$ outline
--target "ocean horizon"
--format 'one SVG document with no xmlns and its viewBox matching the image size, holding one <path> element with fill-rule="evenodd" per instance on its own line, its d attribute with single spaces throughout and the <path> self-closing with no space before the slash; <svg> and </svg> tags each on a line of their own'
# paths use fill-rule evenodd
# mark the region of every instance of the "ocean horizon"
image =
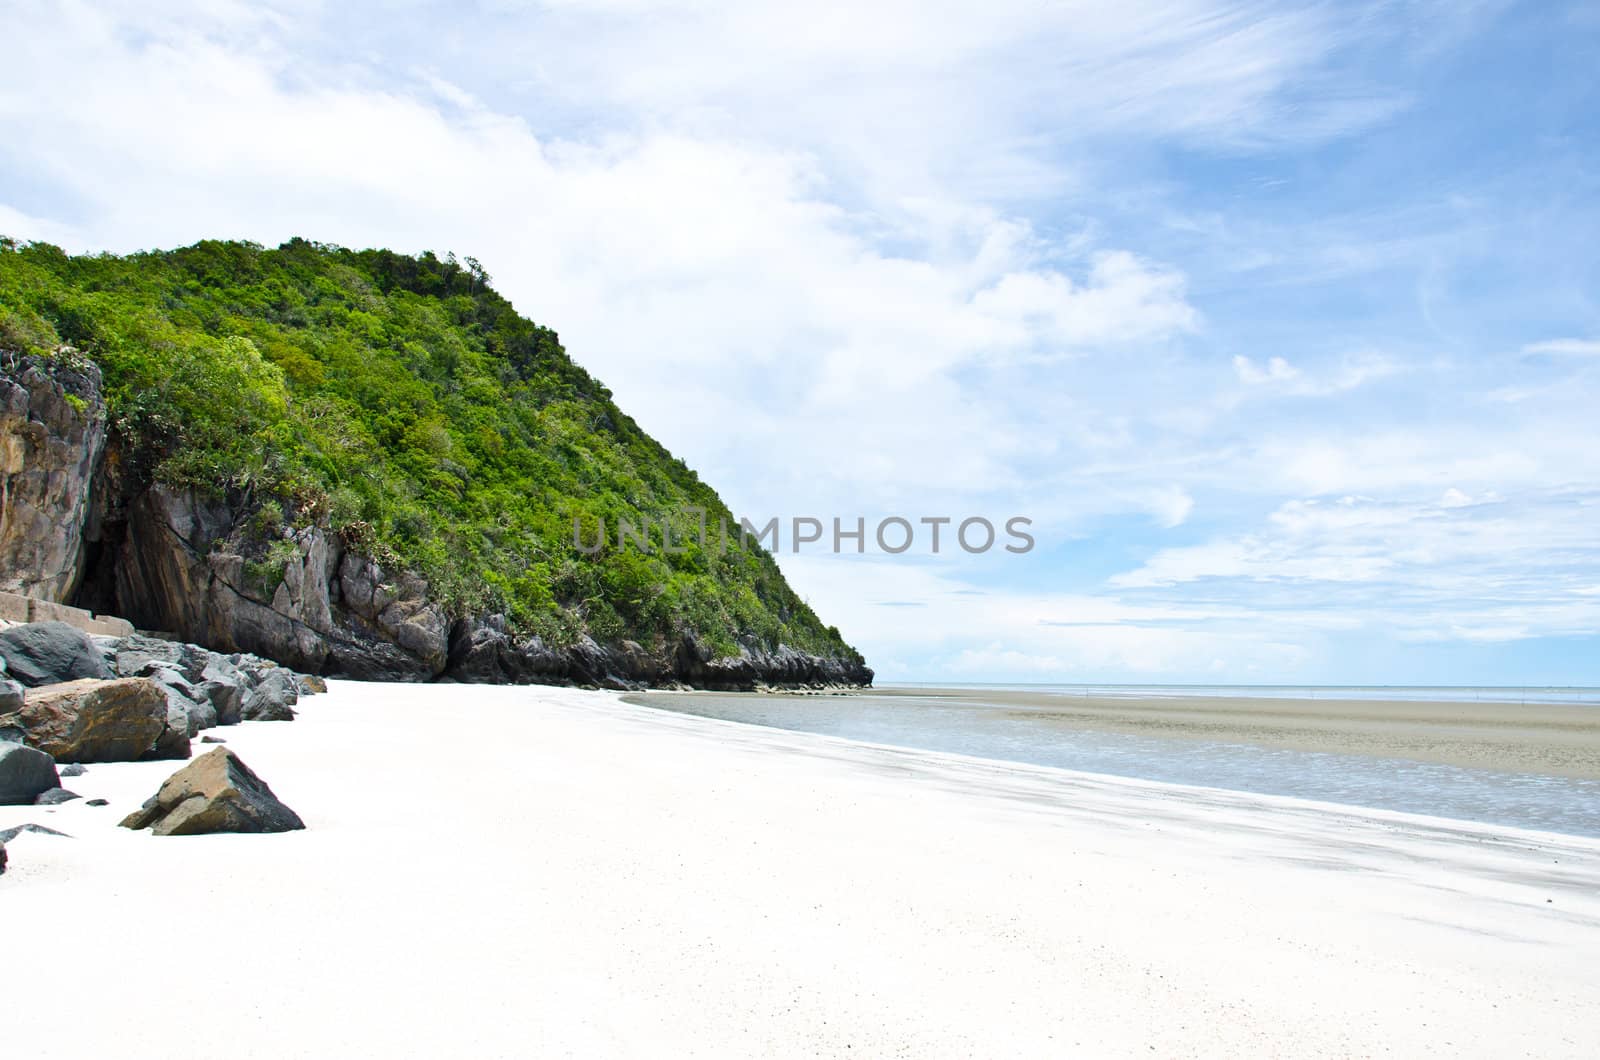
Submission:
<svg viewBox="0 0 1600 1060">
<path fill-rule="evenodd" d="M 1600 706 L 1600 686 L 1530 685 L 1402 685 L 1238 684 L 1131 683 L 879 681 L 874 687 L 883 691 L 924 688 L 1016 690 L 1048 694 L 1142 698 L 1159 697 L 1221 697 L 1438 702 L 1576 704 Z"/>
</svg>

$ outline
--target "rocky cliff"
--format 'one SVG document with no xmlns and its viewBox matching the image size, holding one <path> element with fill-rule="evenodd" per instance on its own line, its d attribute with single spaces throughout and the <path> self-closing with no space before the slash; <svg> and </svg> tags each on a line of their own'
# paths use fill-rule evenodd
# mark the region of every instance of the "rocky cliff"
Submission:
<svg viewBox="0 0 1600 1060">
<path fill-rule="evenodd" d="M 69 353 L 53 359 L 9 355 L 0 374 L 0 455 L 5 507 L 0 515 L 0 588 L 121 615 L 144 629 L 160 630 L 220 652 L 251 652 L 306 673 L 374 680 L 453 680 L 495 683 L 571 683 L 626 687 L 679 683 L 708 688 L 871 683 L 872 670 L 847 660 L 745 643 L 734 656 L 718 656 L 690 636 L 649 646 L 629 641 L 603 646 L 586 637 L 566 646 L 514 634 L 499 615 L 450 616 L 431 599 L 426 581 L 403 571 L 389 570 L 318 526 L 262 532 L 248 496 L 208 495 L 140 481 L 107 431 L 97 369 Z"/>
<path fill-rule="evenodd" d="M 99 368 L 69 352 L 51 362 L 0 351 L 0 590 L 62 603 L 76 594 L 82 575 L 83 529 L 90 512 L 90 486 L 103 454 L 106 429 Z"/>
</svg>

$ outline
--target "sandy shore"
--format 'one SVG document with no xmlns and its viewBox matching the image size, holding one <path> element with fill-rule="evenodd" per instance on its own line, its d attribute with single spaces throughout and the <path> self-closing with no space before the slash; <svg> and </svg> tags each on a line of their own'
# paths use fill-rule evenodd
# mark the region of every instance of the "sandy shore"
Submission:
<svg viewBox="0 0 1600 1060">
<path fill-rule="evenodd" d="M 1367 755 L 1504 771 L 1600 779 L 1600 708 L 1585 705 L 1501 703 L 1472 701 L 1440 702 L 1185 696 L 1155 697 L 1074 695 L 1000 689 L 902 688 L 875 689 L 871 694 L 901 699 L 991 703 L 1034 721 L 1074 728 L 1165 737 L 1200 739 L 1323 752 Z"/>
<path fill-rule="evenodd" d="M 0 890 L 7 972 L 7 1056 L 755 1056 L 1369 1055 L 1590 1056 L 1600 1032 L 1600 842 L 884 748 L 651 711 L 602 694 L 529 689 L 336 684 L 293 724 L 248 724 L 223 735 L 309 824 L 302 834 L 158 839 L 113 827 L 174 768 L 170 763 L 98 766 L 68 784 L 111 807 L 0 808 L 0 828 L 35 820 L 77 837 L 19 836 Z"/>
</svg>

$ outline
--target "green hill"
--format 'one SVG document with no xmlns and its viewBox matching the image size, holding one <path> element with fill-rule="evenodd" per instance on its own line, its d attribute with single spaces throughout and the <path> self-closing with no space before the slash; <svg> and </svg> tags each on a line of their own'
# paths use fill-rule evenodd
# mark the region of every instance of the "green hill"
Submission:
<svg viewBox="0 0 1600 1060">
<path fill-rule="evenodd" d="M 508 634 L 558 648 L 590 638 L 602 646 L 636 642 L 647 652 L 670 653 L 686 636 L 712 657 L 788 650 L 860 668 L 863 660 L 794 593 L 764 550 L 687 542 L 681 555 L 616 547 L 617 524 L 703 507 L 712 526 L 734 518 L 714 492 L 616 407 L 608 390 L 570 359 L 554 332 L 518 315 L 475 261 L 338 248 L 296 239 L 274 250 L 248 243 L 207 241 L 176 251 L 73 257 L 50 245 L 0 242 L 0 348 L 50 358 L 67 345 L 100 367 L 109 431 L 126 491 L 158 486 L 222 500 L 248 515 L 248 574 L 268 602 L 294 553 L 294 531 L 315 527 L 389 571 L 410 571 L 426 580 L 428 598 L 450 617 L 494 615 Z M 575 518 L 590 542 L 598 524 L 608 529 L 611 544 L 592 556 L 574 545 Z"/>
</svg>

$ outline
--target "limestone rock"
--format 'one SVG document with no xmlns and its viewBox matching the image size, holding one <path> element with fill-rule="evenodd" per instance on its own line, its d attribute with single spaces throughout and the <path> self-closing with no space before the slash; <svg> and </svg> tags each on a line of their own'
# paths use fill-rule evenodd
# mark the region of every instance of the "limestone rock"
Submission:
<svg viewBox="0 0 1600 1060">
<path fill-rule="evenodd" d="M 49 755 L 34 748 L 14 743 L 0 743 L 0 805 L 30 805 L 41 794 L 59 786 L 59 779 L 55 763 Z"/>
<path fill-rule="evenodd" d="M 28 690 L 22 710 L 0 717 L 0 727 L 20 728 L 28 745 L 45 752 L 60 762 L 87 762 L 134 761 L 149 756 L 168 733 L 168 704 L 161 687 L 145 677 L 111 680 L 80 680 Z M 187 736 L 182 743 L 187 755 Z"/>
<path fill-rule="evenodd" d="M 298 550 L 269 587 L 250 576 L 247 559 L 258 558 L 262 543 L 245 514 L 204 496 L 155 485 L 128 505 L 126 529 L 116 560 L 115 607 L 143 627 L 173 630 L 178 636 L 224 652 L 242 650 L 258 653 L 301 671 L 334 672 L 364 679 L 427 680 L 440 674 L 446 659 L 448 623 L 442 610 L 428 599 L 426 583 L 410 576 L 385 572 L 370 560 L 347 553 L 337 537 L 313 526 L 285 534 Z"/>
<path fill-rule="evenodd" d="M 225 748 L 218 748 L 199 757 L 169 778 L 145 805 L 120 823 L 130 829 L 152 828 L 156 835 L 192 835 L 225 832 L 266 833 L 304 829 L 303 821 L 274 795 L 269 787 L 241 759 Z"/>
<path fill-rule="evenodd" d="M 246 689 L 246 677 L 233 663 L 223 656 L 213 653 L 200 674 L 201 688 L 216 717 L 216 725 L 236 725 L 242 720 L 242 710 Z"/>
<path fill-rule="evenodd" d="M 218 718 L 217 711 L 204 690 L 193 686 L 176 667 L 168 663 L 152 662 L 143 667 L 139 676 L 148 677 L 162 687 L 168 701 L 168 728 L 176 731 L 180 729 L 189 737 L 197 736 L 201 731 L 217 726 Z"/>
<path fill-rule="evenodd" d="M 293 672 L 281 667 L 271 667 L 261 673 L 254 687 L 246 694 L 242 709 L 243 720 L 268 721 L 294 720 L 295 714 L 292 708 L 298 700 L 298 690 L 296 676 Z"/>
<path fill-rule="evenodd" d="M 69 599 L 83 576 L 83 529 L 90 510 L 90 485 L 104 448 L 106 428 L 100 369 L 66 347 L 53 357 L 23 356 L 0 361 L 0 498 L 0 590 L 56 602 Z"/>
</svg>

